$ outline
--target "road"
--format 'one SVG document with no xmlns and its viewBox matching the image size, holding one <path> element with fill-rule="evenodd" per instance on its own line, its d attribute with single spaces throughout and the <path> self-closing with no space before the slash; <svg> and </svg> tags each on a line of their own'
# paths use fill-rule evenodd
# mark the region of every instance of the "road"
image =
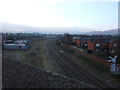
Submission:
<svg viewBox="0 0 120 90">
<path fill-rule="evenodd" d="M 49 54 L 49 55 L 53 61 L 54 63 L 55 61 L 55 63 L 64 74 L 65 75 L 71 78 L 81 81 L 85 82 L 98 88 L 115 88 L 118 86 L 114 84 L 105 80 L 98 76 L 99 75 L 94 74 L 84 67 L 82 65 L 72 58 L 68 56 L 63 52 L 59 52 L 62 50 L 57 46 L 56 47 L 55 40 L 49 40 L 46 44 Z"/>
</svg>

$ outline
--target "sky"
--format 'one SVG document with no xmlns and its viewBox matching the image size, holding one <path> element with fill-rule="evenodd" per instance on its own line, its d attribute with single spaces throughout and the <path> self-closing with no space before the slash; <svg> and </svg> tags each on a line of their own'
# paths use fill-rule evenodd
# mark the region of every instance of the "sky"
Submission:
<svg viewBox="0 0 120 90">
<path fill-rule="evenodd" d="M 85 28 L 93 30 L 105 30 L 114 29 L 118 27 L 118 0 L 88 0 L 64 0 L 1 0 L 0 3 L 0 12 L 1 10 L 2 14 L 0 14 L 0 22 L 4 22 L 8 23 L 24 25 L 36 27 L 45 28 Z"/>
</svg>

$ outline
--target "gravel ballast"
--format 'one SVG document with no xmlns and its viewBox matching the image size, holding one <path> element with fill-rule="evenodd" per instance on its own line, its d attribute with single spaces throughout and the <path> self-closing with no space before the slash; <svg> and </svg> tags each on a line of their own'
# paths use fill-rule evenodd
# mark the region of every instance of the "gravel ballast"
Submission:
<svg viewBox="0 0 120 90">
<path fill-rule="evenodd" d="M 5 88 L 92 88 L 94 87 L 90 85 L 83 82 L 78 81 L 67 77 L 56 74 L 48 70 L 44 70 L 40 68 L 35 67 L 30 65 L 28 65 L 24 63 L 18 62 L 20 61 L 12 60 L 7 58 L 3 58 L 2 63 L 2 87 Z"/>
</svg>

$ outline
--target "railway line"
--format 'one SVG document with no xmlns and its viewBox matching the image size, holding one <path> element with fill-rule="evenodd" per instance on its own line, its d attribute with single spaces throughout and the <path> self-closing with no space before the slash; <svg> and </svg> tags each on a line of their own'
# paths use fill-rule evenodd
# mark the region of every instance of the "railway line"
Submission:
<svg viewBox="0 0 120 90">
<path fill-rule="evenodd" d="M 49 54 L 49 55 L 52 59 L 53 60 L 55 61 L 57 65 L 59 65 L 60 68 L 63 73 L 67 76 L 74 79 L 85 82 L 96 87 L 101 88 L 116 88 L 117 86 L 108 82 L 106 82 L 106 81 L 91 73 L 80 65 L 80 64 L 76 62 L 69 57 L 60 52 L 60 50 L 56 45 L 55 47 L 55 42 L 52 40 L 51 40 L 46 43 Z"/>
</svg>

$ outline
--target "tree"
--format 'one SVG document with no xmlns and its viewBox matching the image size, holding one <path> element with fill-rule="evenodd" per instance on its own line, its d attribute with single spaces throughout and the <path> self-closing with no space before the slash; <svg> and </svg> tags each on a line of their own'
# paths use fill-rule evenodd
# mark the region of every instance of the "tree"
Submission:
<svg viewBox="0 0 120 90">
<path fill-rule="evenodd" d="M 69 44 L 73 43 L 72 42 L 72 37 L 69 33 L 65 33 L 67 34 L 64 34 L 64 41 L 63 39 L 64 43 Z"/>
</svg>

